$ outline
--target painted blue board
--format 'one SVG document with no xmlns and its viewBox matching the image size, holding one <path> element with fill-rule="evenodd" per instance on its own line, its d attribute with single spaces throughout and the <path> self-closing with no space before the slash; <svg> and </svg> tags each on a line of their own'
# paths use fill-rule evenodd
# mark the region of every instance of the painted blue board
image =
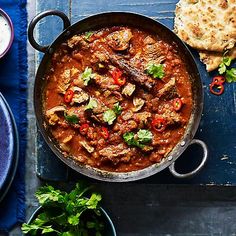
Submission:
<svg viewBox="0 0 236 236">
<path fill-rule="evenodd" d="M 195 137 L 204 141 L 207 145 L 209 149 L 209 160 L 207 166 L 194 178 L 187 180 L 179 180 L 175 178 L 167 170 L 140 182 L 151 183 L 156 183 L 201 184 L 236 185 L 236 140 L 235 136 L 236 126 L 236 84 L 226 84 L 224 94 L 218 97 L 209 93 L 209 84 L 215 73 L 208 74 L 205 69 L 204 65 L 200 61 L 197 52 L 191 49 L 196 60 L 201 76 L 203 84 L 205 97 L 203 114 L 198 131 Z M 56 4 L 54 8 L 62 10 L 66 13 L 68 12 L 68 2 L 70 3 L 68 16 L 70 16 L 73 23 L 90 15 L 102 12 L 111 11 L 128 11 L 146 15 L 161 22 L 171 29 L 173 29 L 174 12 L 175 6 L 178 0 L 154 0 L 150 1 L 136 0 L 124 1 L 126 0 L 98 0 L 94 1 L 82 0 L 77 1 L 73 0 L 60 2 L 60 4 Z M 178 161 L 179 170 L 185 171 L 191 168 L 199 159 L 201 153 L 197 148 L 192 148 L 186 151 Z M 50 176 L 55 179 L 55 169 L 53 164 L 56 159 L 48 150 L 42 152 L 42 155 L 38 155 L 38 170 L 47 168 L 47 175 L 46 179 L 50 179 Z M 38 30 L 39 39 L 46 38 L 51 38 L 55 37 L 53 32 L 44 28 Z M 38 1 L 38 13 L 42 10 L 51 8 L 46 1 Z M 41 138 L 38 139 L 39 147 L 42 149 L 46 148 L 46 145 Z M 79 178 L 71 169 L 69 176 L 73 176 L 73 180 Z M 52 159 L 52 166 L 48 165 L 48 158 Z M 41 168 L 46 162 L 48 167 Z M 43 177 L 45 173 L 41 172 L 39 176 Z M 45 35 L 45 29 L 47 33 Z M 57 168 L 59 172 L 61 170 Z M 65 175 L 60 177 L 66 177 Z"/>
</svg>

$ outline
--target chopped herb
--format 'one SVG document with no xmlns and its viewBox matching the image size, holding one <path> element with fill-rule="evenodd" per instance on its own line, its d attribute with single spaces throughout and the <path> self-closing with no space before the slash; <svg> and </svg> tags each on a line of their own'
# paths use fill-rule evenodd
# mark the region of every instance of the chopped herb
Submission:
<svg viewBox="0 0 236 236">
<path fill-rule="evenodd" d="M 85 110 L 96 108 L 98 105 L 96 99 L 90 97 L 90 98 L 89 102 L 85 108 Z"/>
<path fill-rule="evenodd" d="M 87 31 L 89 32 L 86 32 L 84 38 L 85 36 L 86 41 L 87 40 L 93 35 L 93 32 L 91 31 Z"/>
<path fill-rule="evenodd" d="M 79 119 L 75 114 L 69 115 L 65 112 L 64 111 L 64 116 L 67 122 L 74 124 L 77 124 L 79 121 Z"/>
<path fill-rule="evenodd" d="M 80 184 L 76 184 L 76 187 L 69 193 L 54 189 L 52 186 L 47 186 L 39 188 L 35 195 L 39 202 L 42 207 L 41 213 L 29 224 L 24 223 L 22 226 L 22 230 L 24 234 L 35 235 L 41 235 L 53 232 L 55 233 L 52 235 L 62 235 L 66 236 L 79 235 L 102 235 L 103 230 L 105 225 L 101 222 L 99 204 L 101 200 L 101 195 L 96 193 L 92 193 L 88 199 L 84 196 L 90 188 L 87 188 Z"/>
<path fill-rule="evenodd" d="M 232 68 L 226 71 L 226 80 L 228 83 L 235 82 L 236 82 L 236 68 Z"/>
<path fill-rule="evenodd" d="M 87 86 L 90 80 L 94 78 L 95 74 L 93 72 L 92 74 L 92 69 L 88 67 L 86 67 L 84 72 L 80 75 L 83 81 L 85 86 Z"/>
<path fill-rule="evenodd" d="M 140 129 L 137 133 L 139 142 L 143 143 L 147 143 L 151 141 L 153 137 L 152 133 L 148 130 L 144 129 Z"/>
<path fill-rule="evenodd" d="M 147 74 L 151 75 L 154 77 L 152 78 L 157 78 L 162 79 L 164 76 L 165 75 L 164 70 L 164 66 L 161 64 L 157 64 L 149 63 L 147 66 L 146 70 L 145 70 Z"/>
<path fill-rule="evenodd" d="M 112 125 L 114 121 L 116 118 L 116 113 L 112 110 L 110 109 L 106 111 L 103 113 L 103 118 L 104 122 L 106 122 L 110 125 Z"/>
<path fill-rule="evenodd" d="M 219 74 L 224 74 L 227 70 L 227 66 L 230 66 L 232 59 L 228 57 L 223 57 L 222 63 L 220 64 L 218 70 Z"/>
<path fill-rule="evenodd" d="M 119 104 L 119 102 L 118 102 L 114 104 L 114 106 L 113 110 L 117 115 L 121 114 L 122 110 L 122 108 Z"/>
<path fill-rule="evenodd" d="M 135 146 L 143 149 L 147 143 L 151 141 L 153 137 L 152 133 L 149 130 L 141 129 L 137 132 L 137 135 L 136 135 L 132 132 L 126 132 L 123 136 L 124 141 L 129 145 L 131 146 Z"/>
</svg>

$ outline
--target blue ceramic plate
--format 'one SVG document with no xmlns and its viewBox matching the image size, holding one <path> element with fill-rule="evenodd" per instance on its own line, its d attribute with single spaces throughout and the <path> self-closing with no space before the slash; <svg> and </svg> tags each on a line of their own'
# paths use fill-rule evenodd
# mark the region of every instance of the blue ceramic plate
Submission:
<svg viewBox="0 0 236 236">
<path fill-rule="evenodd" d="M 3 199 L 7 192 L 11 184 L 15 174 L 16 169 L 18 162 L 18 152 L 19 146 L 17 130 L 13 115 L 9 107 L 9 106 L 1 93 L 0 94 L 0 201 Z"/>
</svg>

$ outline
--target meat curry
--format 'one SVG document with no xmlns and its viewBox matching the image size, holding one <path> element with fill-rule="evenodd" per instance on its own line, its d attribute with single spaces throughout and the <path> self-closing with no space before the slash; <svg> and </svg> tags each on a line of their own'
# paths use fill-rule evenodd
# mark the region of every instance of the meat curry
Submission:
<svg viewBox="0 0 236 236">
<path fill-rule="evenodd" d="M 66 158 L 71 158 L 80 164 L 88 165 L 103 170 L 118 172 L 127 172 L 141 169 L 164 160 L 183 136 L 192 111 L 192 98 L 191 83 L 184 63 L 178 54 L 178 47 L 173 43 L 168 43 L 161 37 L 139 29 L 123 26 L 116 26 L 73 36 L 59 47 L 52 57 L 50 68 L 46 76 L 47 84 L 44 90 L 44 108 L 47 125 L 51 133 L 57 142 Z"/>
</svg>

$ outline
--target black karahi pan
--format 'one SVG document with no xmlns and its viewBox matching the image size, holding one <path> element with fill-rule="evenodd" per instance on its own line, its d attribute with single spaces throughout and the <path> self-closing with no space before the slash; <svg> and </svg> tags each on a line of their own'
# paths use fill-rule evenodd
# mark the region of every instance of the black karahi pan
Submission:
<svg viewBox="0 0 236 236">
<path fill-rule="evenodd" d="M 40 131 L 46 142 L 54 153 L 67 165 L 78 172 L 89 177 L 100 180 L 112 182 L 123 182 L 132 181 L 145 178 L 155 174 L 168 167 L 170 171 L 175 177 L 182 178 L 194 176 L 202 169 L 206 162 L 208 157 L 208 150 L 206 144 L 202 141 L 197 139 L 193 139 L 199 125 L 203 107 L 203 90 L 200 75 L 192 55 L 184 43 L 169 29 L 160 23 L 145 16 L 133 13 L 125 12 L 111 12 L 94 15 L 79 21 L 72 25 L 65 14 L 56 10 L 50 10 L 39 14 L 32 20 L 29 26 L 28 33 L 29 41 L 34 48 L 44 53 L 44 55 L 37 71 L 34 88 L 34 107 L 38 126 Z M 81 165 L 69 158 L 65 158 L 57 143 L 47 127 L 43 107 L 43 92 L 46 82 L 45 75 L 50 64 L 51 57 L 60 44 L 65 42 L 74 35 L 89 31 L 97 30 L 106 27 L 116 26 L 114 25 L 125 25 L 143 29 L 160 36 L 170 43 L 174 42 L 177 46 L 181 57 L 185 63 L 189 74 L 192 88 L 193 98 L 193 107 L 190 119 L 186 128 L 185 134 L 179 142 L 161 163 L 155 164 L 141 170 L 124 173 L 110 172 L 101 170 L 85 165 Z M 64 30 L 50 46 L 40 46 L 35 40 L 33 34 L 34 29 L 38 21 L 49 15 L 54 15 L 58 16 L 63 20 L 64 26 Z M 188 146 L 194 144 L 201 145 L 203 152 L 202 160 L 198 167 L 190 173 L 182 174 L 178 173 L 175 169 L 175 162 Z"/>
</svg>

